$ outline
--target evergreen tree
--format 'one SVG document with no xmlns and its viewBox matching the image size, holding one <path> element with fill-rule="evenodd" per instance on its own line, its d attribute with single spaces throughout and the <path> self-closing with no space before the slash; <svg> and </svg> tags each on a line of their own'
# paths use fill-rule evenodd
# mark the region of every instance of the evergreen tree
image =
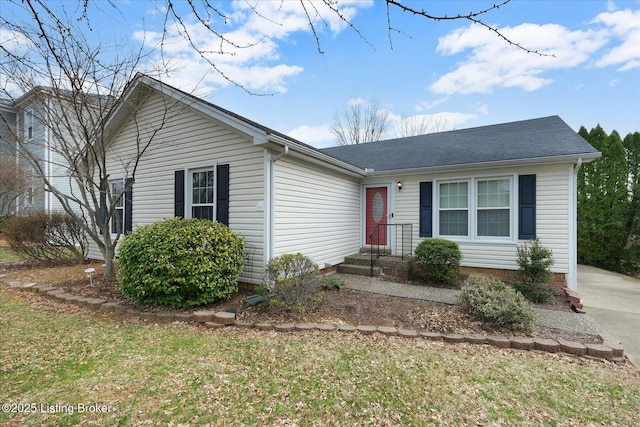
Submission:
<svg viewBox="0 0 640 427">
<path fill-rule="evenodd" d="M 602 153 L 602 158 L 582 166 L 578 178 L 578 262 L 616 271 L 637 272 L 640 268 L 640 186 L 638 179 L 640 172 L 640 134 L 629 135 L 623 140 L 615 130 L 609 135 L 598 125 L 589 132 L 582 126 L 578 133 Z"/>
</svg>

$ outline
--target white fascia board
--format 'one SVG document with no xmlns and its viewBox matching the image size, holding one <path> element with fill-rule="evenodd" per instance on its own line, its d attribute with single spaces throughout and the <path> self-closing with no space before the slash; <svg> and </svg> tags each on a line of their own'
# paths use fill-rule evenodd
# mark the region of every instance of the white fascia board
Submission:
<svg viewBox="0 0 640 427">
<path fill-rule="evenodd" d="M 368 174 L 365 171 L 358 167 L 342 161 L 321 152 L 311 147 L 308 147 L 292 140 L 287 139 L 277 135 L 269 135 L 269 140 L 279 145 L 286 146 L 291 150 L 301 154 L 306 160 L 319 165 L 343 172 L 345 174 L 362 178 Z"/>
<path fill-rule="evenodd" d="M 549 164 L 576 163 L 581 159 L 583 163 L 590 162 L 600 157 L 602 153 L 589 153 L 547 157 L 529 158 L 510 160 L 461 164 L 457 164 L 429 167 L 421 168 L 405 169 L 387 170 L 383 171 L 367 170 L 367 176 L 406 175 L 422 174 L 455 170 L 468 170 L 498 168 Z"/>
</svg>

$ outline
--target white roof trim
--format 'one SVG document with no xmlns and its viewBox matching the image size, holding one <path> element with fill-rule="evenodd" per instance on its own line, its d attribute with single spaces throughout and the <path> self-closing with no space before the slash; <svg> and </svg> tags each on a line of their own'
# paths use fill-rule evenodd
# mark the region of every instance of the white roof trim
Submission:
<svg viewBox="0 0 640 427">
<path fill-rule="evenodd" d="M 507 167 L 532 165 L 547 164 L 570 163 L 576 163 L 580 158 L 584 163 L 592 161 L 600 157 L 601 153 L 589 153 L 542 157 L 507 160 L 475 163 L 446 165 L 420 168 L 377 171 L 368 169 L 367 176 L 403 175 L 438 172 L 456 170 L 468 170 Z"/>
</svg>

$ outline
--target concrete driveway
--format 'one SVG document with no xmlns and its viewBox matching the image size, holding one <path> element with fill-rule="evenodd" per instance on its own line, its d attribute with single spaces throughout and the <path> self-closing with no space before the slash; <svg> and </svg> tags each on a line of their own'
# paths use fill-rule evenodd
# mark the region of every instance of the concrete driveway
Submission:
<svg viewBox="0 0 640 427">
<path fill-rule="evenodd" d="M 640 281 L 623 275 L 588 266 L 578 265 L 578 287 L 577 291 L 581 298 L 586 313 L 594 319 L 604 330 L 607 334 L 612 335 L 621 341 L 627 356 L 636 367 L 640 369 Z"/>
</svg>

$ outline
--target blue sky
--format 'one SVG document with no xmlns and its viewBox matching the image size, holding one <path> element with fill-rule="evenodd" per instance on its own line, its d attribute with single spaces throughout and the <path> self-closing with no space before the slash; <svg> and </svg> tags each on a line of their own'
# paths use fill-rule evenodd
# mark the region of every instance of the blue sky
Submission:
<svg viewBox="0 0 640 427">
<path fill-rule="evenodd" d="M 599 124 L 608 132 L 615 129 L 623 135 L 640 130 L 640 1 L 516 0 L 481 17 L 487 23 L 496 26 L 511 40 L 533 50 L 551 53 L 556 57 L 543 57 L 517 49 L 483 27 L 463 21 L 436 22 L 391 9 L 391 25 L 401 31 L 389 35 L 384 1 L 342 1 L 343 12 L 367 41 L 315 3 L 324 20 L 317 22 L 323 55 L 319 53 L 298 1 L 245 1 L 219 3 L 229 18 L 226 24 L 214 16 L 212 23 L 234 41 L 249 48 L 225 47 L 235 55 L 212 55 L 213 60 L 232 80 L 243 85 L 247 90 L 268 95 L 254 96 L 222 79 L 188 48 L 184 40 L 170 30 L 166 53 L 176 71 L 163 80 L 186 91 L 193 91 L 207 100 L 315 146 L 324 147 L 336 144 L 329 127 L 336 112 L 342 111 L 351 102 L 365 102 L 374 98 L 389 114 L 392 124 L 386 137 L 397 137 L 399 122 L 417 116 L 441 129 L 465 128 L 559 114 L 576 131 L 582 124 L 589 129 Z M 149 48 L 158 41 L 164 2 L 118 1 L 119 13 L 105 3 L 89 15 L 97 23 L 91 37 L 104 40 L 116 37 L 132 46 L 144 39 Z M 406 2 L 426 8 L 429 13 L 451 15 L 489 7 L 494 2 L 478 1 Z M 218 46 L 218 41 L 203 31 L 193 31 L 194 41 L 203 47 Z M 194 17 L 186 16 L 186 23 L 196 28 Z M 143 65 L 152 67 L 158 56 Z M 261 14 L 251 12 L 254 6 Z"/>
</svg>

